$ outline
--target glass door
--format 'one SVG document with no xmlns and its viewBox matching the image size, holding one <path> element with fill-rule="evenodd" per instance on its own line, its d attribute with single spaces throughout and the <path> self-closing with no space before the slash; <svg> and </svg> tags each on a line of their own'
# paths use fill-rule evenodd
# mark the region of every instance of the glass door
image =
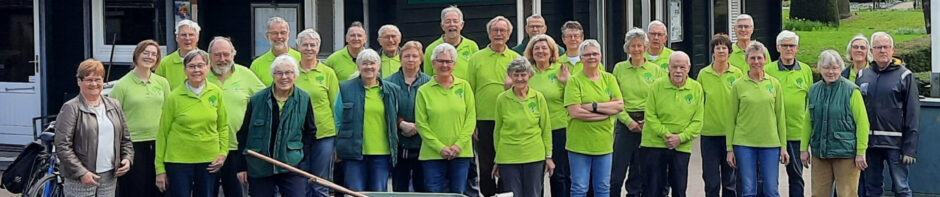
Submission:
<svg viewBox="0 0 940 197">
<path fill-rule="evenodd" d="M 32 130 L 31 118 L 40 116 L 41 106 L 41 86 L 39 47 L 39 0 L 5 0 L 0 5 L 0 46 L 0 113 L 0 135 L 0 144 L 25 144 L 32 141 Z"/>
</svg>

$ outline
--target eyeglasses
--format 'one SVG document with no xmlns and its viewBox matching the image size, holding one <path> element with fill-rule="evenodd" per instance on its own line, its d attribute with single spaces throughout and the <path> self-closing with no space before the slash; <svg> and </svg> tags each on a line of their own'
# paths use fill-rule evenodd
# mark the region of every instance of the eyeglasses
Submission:
<svg viewBox="0 0 940 197">
<path fill-rule="evenodd" d="M 445 64 L 452 64 L 456 61 L 451 60 L 441 59 L 435 59 L 434 62 Z"/>
<path fill-rule="evenodd" d="M 785 49 L 793 49 L 799 46 L 795 44 L 781 44 L 779 45 L 778 46 Z"/>
<path fill-rule="evenodd" d="M 275 78 L 276 77 L 283 77 L 294 76 L 295 74 L 295 72 L 291 71 L 278 71 L 274 73 Z"/>
<path fill-rule="evenodd" d="M 584 57 L 589 57 L 600 56 L 600 53 L 596 52 L 592 52 L 594 53 L 587 53 L 581 55 Z"/>
<path fill-rule="evenodd" d="M 647 33 L 652 37 L 654 36 L 657 37 L 661 37 L 666 35 L 665 33 L 655 32 L 649 32 L 651 33 Z"/>
<path fill-rule="evenodd" d="M 185 66 L 186 69 L 191 70 L 201 69 L 207 66 L 207 64 L 203 63 L 199 63 L 197 64 L 190 64 Z"/>
<path fill-rule="evenodd" d="M 504 28 L 495 28 L 490 30 L 492 31 L 490 32 L 495 33 L 505 33 L 509 32 L 509 30 Z"/>
<path fill-rule="evenodd" d="M 267 31 L 267 34 L 272 35 L 287 35 L 290 33 L 287 31 L 276 31 L 278 32 L 273 31 L 269 31 L 268 33 Z"/>
<path fill-rule="evenodd" d="M 852 45 L 851 48 L 854 49 L 859 50 L 863 50 L 868 49 L 868 46 L 864 45 Z"/>
<path fill-rule="evenodd" d="M 735 28 L 738 29 L 747 29 L 753 27 L 750 25 L 736 25 Z"/>
<path fill-rule="evenodd" d="M 95 78 L 83 78 L 79 79 L 83 82 L 88 83 L 102 83 L 103 81 L 103 79 L 99 77 Z"/>
<path fill-rule="evenodd" d="M 894 47 L 890 46 L 875 46 L 871 48 L 874 50 L 886 50 Z"/>
</svg>

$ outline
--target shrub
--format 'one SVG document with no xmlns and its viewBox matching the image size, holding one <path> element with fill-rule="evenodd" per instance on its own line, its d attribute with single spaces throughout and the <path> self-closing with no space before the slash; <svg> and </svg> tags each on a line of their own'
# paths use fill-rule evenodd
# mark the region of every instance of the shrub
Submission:
<svg viewBox="0 0 940 197">
<path fill-rule="evenodd" d="M 892 31 L 893 36 L 894 35 L 909 35 L 922 34 L 926 34 L 926 28 L 924 27 L 916 28 L 902 27 Z"/>
<path fill-rule="evenodd" d="M 907 67 L 914 72 L 927 72 L 931 71 L 931 52 L 930 43 L 931 41 L 928 35 L 920 38 L 914 39 L 901 43 L 897 43 L 895 55 L 901 58 L 905 62 Z"/>
<path fill-rule="evenodd" d="M 832 27 L 827 24 L 820 22 L 801 19 L 791 19 L 787 20 L 784 20 L 783 29 L 794 31 L 813 31 L 827 29 Z"/>
</svg>

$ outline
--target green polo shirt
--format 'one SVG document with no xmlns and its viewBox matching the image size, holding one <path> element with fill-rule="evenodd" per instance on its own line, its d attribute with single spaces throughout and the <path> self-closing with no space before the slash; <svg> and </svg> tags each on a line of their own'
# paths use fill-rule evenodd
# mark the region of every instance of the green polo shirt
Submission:
<svg viewBox="0 0 940 197">
<path fill-rule="evenodd" d="M 667 134 L 678 134 L 681 142 L 675 150 L 683 152 L 691 153 L 692 149 L 692 140 L 698 137 L 703 126 L 704 102 L 704 93 L 700 84 L 692 79 L 687 79 L 685 84 L 681 87 L 677 87 L 668 79 L 660 79 L 655 82 L 651 88 L 651 92 L 644 117 L 645 121 L 643 126 L 641 146 L 646 147 L 666 148 L 665 140 Z"/>
<path fill-rule="evenodd" d="M 783 89 L 785 109 L 785 115 L 787 119 L 787 140 L 794 141 L 800 140 L 802 134 L 812 129 L 810 125 L 804 125 L 805 120 L 809 119 L 808 102 L 808 95 L 810 87 L 814 81 L 811 67 L 802 62 L 794 61 L 798 64 L 794 66 L 792 70 L 788 70 L 779 63 L 779 60 L 768 64 L 764 67 L 765 73 L 779 80 Z"/>
<path fill-rule="evenodd" d="M 870 128 L 870 124 L 862 95 L 858 89 L 854 89 L 851 94 L 850 101 L 850 109 L 853 115 L 853 119 L 856 124 L 856 155 L 865 155 L 868 147 L 868 139 Z M 804 130 L 802 135 L 800 151 L 807 151 L 809 147 L 812 134 L 812 129 L 808 130 Z M 804 121 L 804 124 L 811 127 L 811 123 L 812 119 L 810 114 L 810 118 Z M 826 107 L 816 108 L 821 109 Z"/>
<path fill-rule="evenodd" d="M 551 121 L 549 116 L 548 103 L 542 94 L 535 90 L 528 88 L 526 96 L 522 99 L 515 95 L 512 89 L 502 92 L 498 97 L 495 104 L 497 110 L 493 138 L 494 147 L 496 152 L 495 163 L 500 164 L 517 164 L 528 163 L 545 160 L 545 158 L 551 156 L 552 150 L 552 140 Z"/>
<path fill-rule="evenodd" d="M 463 37 L 458 46 L 455 46 L 457 53 L 455 68 L 452 72 L 454 76 L 463 79 L 468 80 L 469 73 L 468 75 L 470 57 L 481 49 L 479 47 L 473 40 Z M 425 73 L 431 76 L 435 75 L 435 71 L 433 68 L 431 57 L 434 48 L 443 43 L 445 43 L 442 37 L 429 44 L 425 50 L 425 55 L 423 67 Z"/>
<path fill-rule="evenodd" d="M 734 121 L 734 117 L 729 109 L 730 105 L 732 85 L 746 75 L 741 70 L 733 66 L 729 66 L 725 72 L 720 74 L 715 71 L 712 64 L 702 69 L 698 77 L 698 82 L 702 85 L 705 96 L 704 109 L 705 107 L 703 127 L 700 135 L 707 136 L 724 136 L 729 132 L 728 128 L 733 128 Z"/>
<path fill-rule="evenodd" d="M 181 86 L 188 77 L 185 73 L 185 70 L 182 57 L 178 50 L 162 58 L 158 67 L 156 68 L 155 73 L 165 78 L 169 85 L 171 89 L 175 89 L 176 87 Z"/>
<path fill-rule="evenodd" d="M 733 42 L 732 47 L 733 51 L 732 52 L 729 56 L 729 60 L 728 58 L 729 63 L 733 66 L 737 66 L 744 74 L 746 77 L 750 68 L 749 65 L 746 60 L 746 53 L 743 49 L 739 48 L 737 44 Z M 765 53 L 766 57 L 767 64 L 771 63 L 770 57 L 769 53 Z"/>
<path fill-rule="evenodd" d="M 108 97 L 117 99 L 120 103 L 125 117 L 130 137 L 133 142 L 148 141 L 152 141 L 156 139 L 156 135 L 159 129 L 159 122 L 157 118 L 162 111 L 163 105 L 166 99 L 170 94 L 170 87 L 166 79 L 158 75 L 152 74 L 147 82 L 143 81 L 135 75 L 133 70 L 122 77 L 114 86 Z"/>
<path fill-rule="evenodd" d="M 270 70 L 271 65 L 277 56 L 276 56 L 270 51 L 258 57 L 251 63 L 250 69 L 260 80 L 265 86 L 269 86 L 273 83 L 274 79 Z M 294 58 L 299 62 L 301 58 L 301 54 L 293 49 L 289 49 L 288 54 Z"/>
<path fill-rule="evenodd" d="M 612 74 L 617 78 L 619 88 L 623 95 L 624 105 L 625 110 L 618 115 L 618 119 L 621 123 L 629 125 L 629 123 L 635 121 L 626 112 L 640 112 L 645 110 L 648 96 L 652 88 L 652 84 L 659 79 L 665 78 L 666 72 L 662 71 L 659 66 L 649 61 L 644 62 L 643 65 L 635 66 L 628 60 L 616 64 Z"/>
<path fill-rule="evenodd" d="M 207 82 L 200 97 L 185 87 L 180 87 L 173 90 L 164 105 L 160 123 L 160 129 L 157 135 L 154 165 L 156 169 L 156 174 L 165 174 L 164 163 L 207 163 L 212 161 L 220 155 L 227 155 L 229 144 L 229 130 L 227 113 L 225 108 L 222 90 L 218 86 Z"/>
<path fill-rule="evenodd" d="M 255 93 L 267 87 L 248 69 L 242 65 L 235 64 L 232 69 L 232 73 L 223 83 L 213 74 L 208 74 L 206 79 L 210 82 L 218 86 L 222 89 L 223 94 L 222 99 L 226 102 L 225 109 L 228 115 L 230 131 L 229 136 L 230 141 L 229 146 L 229 150 L 237 150 L 238 143 L 236 134 L 241 128 L 250 97 Z"/>
<path fill-rule="evenodd" d="M 389 155 L 390 151 L 388 141 L 388 137 L 386 133 L 386 124 L 384 103 L 382 99 L 381 90 L 380 86 L 365 87 L 365 98 L 363 120 L 363 125 L 370 125 L 363 127 L 363 145 L 362 149 L 364 155 Z"/>
<path fill-rule="evenodd" d="M 400 56 L 399 55 L 395 55 L 392 57 L 387 56 L 385 52 L 380 52 L 381 54 L 381 58 L 382 62 L 381 65 L 381 69 L 380 71 L 382 75 L 382 78 L 386 78 L 390 76 L 399 70 L 401 66 Z"/>
<path fill-rule="evenodd" d="M 552 121 L 551 122 L 552 129 L 557 129 L 566 128 L 568 122 L 570 118 L 567 110 L 564 105 L 564 92 L 565 84 L 558 80 L 558 76 L 561 71 L 561 66 L 558 62 L 551 64 L 546 70 L 540 70 L 537 68 L 533 68 L 536 72 L 534 76 L 530 77 L 528 85 L 531 88 L 541 93 L 545 98 L 548 104 L 548 110 Z"/>
<path fill-rule="evenodd" d="M 296 86 L 310 95 L 311 105 L 314 111 L 315 120 L 315 124 L 317 128 L 316 139 L 335 136 L 337 131 L 334 120 L 334 106 L 339 90 L 339 82 L 333 70 L 321 62 L 319 62 L 315 69 L 307 71 L 300 67 L 301 72 L 295 82 Z"/>
<path fill-rule="evenodd" d="M 419 135 L 422 139 L 419 160 L 438 160 L 443 159 L 440 154 L 441 150 L 446 146 L 458 145 L 461 150 L 457 157 L 466 158 L 472 158 L 474 154 L 471 139 L 476 126 L 476 118 L 474 94 L 468 82 L 455 77 L 449 89 L 432 80 L 419 88 L 416 97 L 415 115 Z"/>
<path fill-rule="evenodd" d="M 476 105 L 477 120 L 494 120 L 496 112 L 495 105 L 490 105 L 495 102 L 497 96 L 505 90 L 504 87 L 508 65 L 516 58 L 519 57 L 518 53 L 506 48 L 503 53 L 498 53 L 488 47 L 479 51 L 471 56 L 469 64 L 469 77 L 468 81 L 473 88 L 475 95 L 476 103 L 482 103 L 485 105 Z"/>
<path fill-rule="evenodd" d="M 604 120 L 590 122 L 572 118 L 569 122 L 566 134 L 567 142 L 566 149 L 570 151 L 582 154 L 599 155 L 612 153 L 614 122 L 615 118 L 612 117 Z M 565 92 L 565 106 L 597 102 L 608 102 L 612 100 L 622 99 L 622 95 L 614 75 L 604 72 L 600 72 L 600 76 L 597 81 L 593 81 L 583 74 L 574 74 L 569 80 L 566 85 Z"/>
<path fill-rule="evenodd" d="M 655 65 L 659 66 L 664 72 L 668 72 L 668 65 L 670 58 L 670 56 L 673 52 L 674 51 L 666 47 L 663 47 L 663 51 L 654 59 L 648 52 L 644 53 L 644 55 L 648 61 L 649 61 Z"/>
<path fill-rule="evenodd" d="M 732 86 L 731 100 L 729 109 L 735 118 L 733 128 L 727 128 L 730 132 L 726 137 L 727 151 L 733 151 L 733 145 L 753 147 L 761 147 L 766 148 L 775 147 L 786 148 L 787 135 L 785 114 L 784 109 L 784 97 L 781 85 L 776 79 L 768 75 L 761 81 L 756 81 L 746 75 L 741 79 L 736 81 Z"/>
<path fill-rule="evenodd" d="M 349 53 L 347 47 L 345 47 L 331 54 L 327 59 L 325 63 L 328 67 L 330 67 L 334 70 L 336 75 L 340 82 L 350 79 L 354 78 L 353 74 L 356 74 L 358 70 L 358 66 L 355 61 L 355 60 Z"/>
</svg>

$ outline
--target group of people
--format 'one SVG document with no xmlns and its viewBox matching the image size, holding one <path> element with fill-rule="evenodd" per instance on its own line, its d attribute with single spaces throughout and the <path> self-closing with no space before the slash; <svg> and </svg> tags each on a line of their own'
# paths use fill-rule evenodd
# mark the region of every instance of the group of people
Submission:
<svg viewBox="0 0 940 197">
<path fill-rule="evenodd" d="M 355 191 L 387 191 L 390 178 L 393 191 L 461 193 L 473 196 L 511 192 L 518 196 L 543 196 L 543 177 L 549 173 L 551 196 L 620 196 L 623 187 L 629 196 L 686 196 L 691 149 L 700 148 L 706 196 L 777 196 L 778 164 L 785 164 L 792 196 L 803 195 L 802 169 L 811 166 L 813 196 L 831 196 L 833 187 L 840 196 L 881 196 L 884 165 L 890 170 L 896 196 L 911 196 L 906 177 L 916 157 L 919 102 L 915 79 L 900 60 L 893 57 L 893 38 L 882 31 L 871 35 L 871 41 L 860 35 L 850 40 L 844 58 L 832 49 L 820 53 L 817 67 L 823 79 L 815 83 L 812 68 L 796 59 L 800 36 L 785 30 L 776 37 L 777 61 L 770 61 L 768 47 L 751 39 L 755 20 L 745 14 L 734 19 L 736 43 L 724 34 L 715 35 L 710 42 L 714 61 L 691 80 L 689 54 L 666 48 L 667 27 L 659 21 L 651 22 L 647 31 L 635 28 L 626 33 L 622 50 L 630 56 L 607 73 L 602 63 L 601 42 L 586 38 L 578 21 L 567 21 L 562 28 L 562 46 L 546 33 L 546 20 L 537 14 L 526 19 L 527 38 L 517 47 L 507 45 L 514 26 L 506 17 L 496 16 L 485 25 L 490 43 L 481 50 L 476 42 L 460 35 L 464 26 L 463 11 L 453 6 L 441 10 L 442 37 L 425 47 L 418 40 L 401 43 L 403 35 L 395 25 L 384 25 L 378 30 L 379 50 L 367 49 L 368 34 L 360 23 L 352 23 L 345 35 L 346 46 L 320 62 L 321 35 L 309 28 L 296 35 L 295 48 L 290 48 L 289 24 L 279 16 L 268 20 L 266 36 L 273 47 L 246 67 L 232 61 L 237 53 L 230 38 L 213 37 L 206 52 L 198 48 L 200 25 L 187 19 L 177 23 L 175 31 L 178 50 L 163 57 L 156 41 L 141 41 L 133 53 L 133 70 L 120 79 L 108 96 L 102 96 L 104 69 L 101 62 L 89 59 L 80 64 L 76 75 L 81 94 L 63 105 L 56 124 L 56 142 L 68 196 L 112 196 L 116 193 L 149 196 L 218 196 L 220 186 L 226 196 L 243 196 L 243 186 L 254 196 L 329 196 L 331 191 L 283 168 L 246 154 L 253 151 L 336 182 Z M 701 138 L 701 147 L 691 146 L 696 138 Z"/>
</svg>

